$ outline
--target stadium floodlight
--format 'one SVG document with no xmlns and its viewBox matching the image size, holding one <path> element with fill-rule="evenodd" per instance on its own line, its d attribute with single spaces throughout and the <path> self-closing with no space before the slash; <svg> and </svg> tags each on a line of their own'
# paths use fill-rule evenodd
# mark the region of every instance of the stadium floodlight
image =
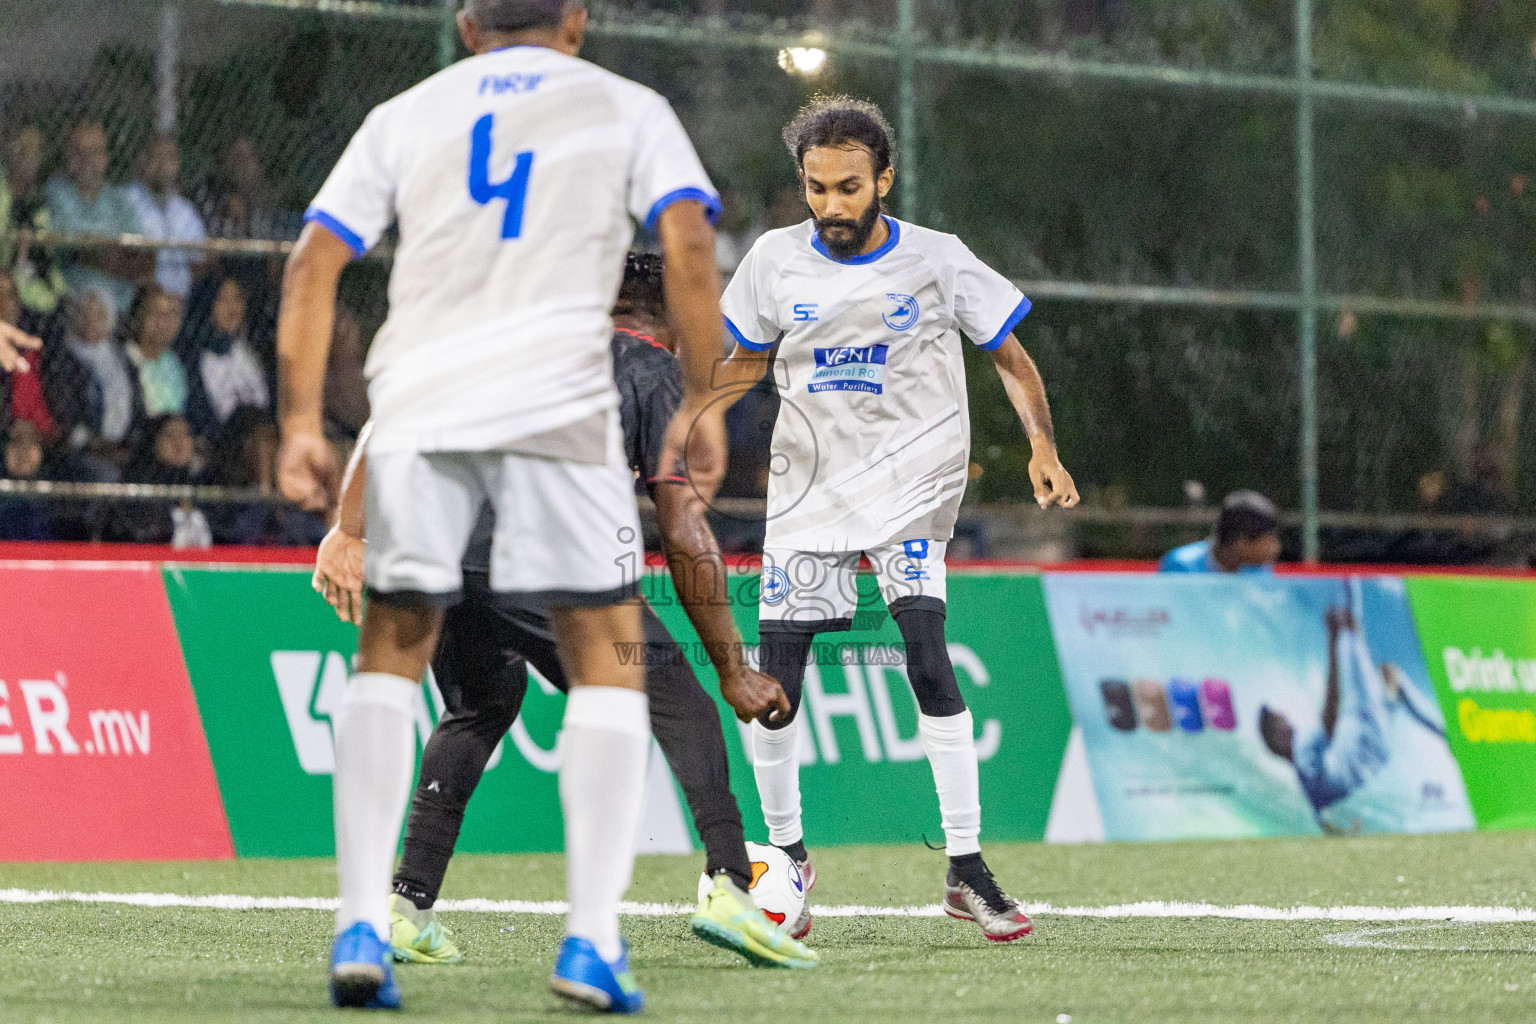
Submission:
<svg viewBox="0 0 1536 1024">
<path fill-rule="evenodd" d="M 798 46 L 781 49 L 778 55 L 778 65 L 788 73 L 809 76 L 817 75 L 823 70 L 827 59 L 827 51 L 819 47 L 807 46 Z"/>
</svg>

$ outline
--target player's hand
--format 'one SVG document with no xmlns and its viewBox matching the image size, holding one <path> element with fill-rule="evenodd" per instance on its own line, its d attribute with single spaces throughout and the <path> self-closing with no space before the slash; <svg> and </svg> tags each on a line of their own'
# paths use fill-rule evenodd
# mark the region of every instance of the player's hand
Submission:
<svg viewBox="0 0 1536 1024">
<path fill-rule="evenodd" d="M 1035 499 L 1041 508 L 1059 507 L 1070 508 L 1078 504 L 1080 499 L 1074 482 L 1060 461 L 1055 448 L 1037 449 L 1030 460 L 1028 471 L 1033 486 Z"/>
<path fill-rule="evenodd" d="M 732 708 L 740 721 L 747 723 L 760 718 L 770 721 L 786 720 L 793 713 L 789 701 L 778 681 L 743 664 L 733 672 L 723 674 L 720 681 L 721 695 Z"/>
<path fill-rule="evenodd" d="M 42 345 L 41 339 L 25 333 L 13 326 L 0 322 L 0 368 L 7 372 L 25 372 L 30 369 L 30 364 L 21 352 L 39 350 Z"/>
<path fill-rule="evenodd" d="M 319 546 L 312 585 L 334 609 L 341 620 L 360 626 L 362 621 L 362 597 L 366 542 L 341 531 L 337 525 L 330 530 Z"/>
<path fill-rule="evenodd" d="M 308 512 L 325 512 L 337 496 L 339 471 L 332 448 L 319 431 L 286 431 L 278 461 L 278 484 L 284 496 Z"/>
<path fill-rule="evenodd" d="M 728 450 L 724 413 L 727 403 L 716 400 L 707 404 L 685 402 L 674 416 L 664 442 L 661 462 L 662 472 L 686 477 L 700 498 L 707 503 L 712 501 L 724 477 L 728 461 Z"/>
</svg>

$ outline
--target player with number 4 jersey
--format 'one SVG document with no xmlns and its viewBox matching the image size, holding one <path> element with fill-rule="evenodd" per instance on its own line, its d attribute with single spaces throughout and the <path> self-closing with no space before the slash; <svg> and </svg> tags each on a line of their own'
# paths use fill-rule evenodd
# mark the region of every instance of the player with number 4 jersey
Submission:
<svg viewBox="0 0 1536 1024">
<path fill-rule="evenodd" d="M 608 320 L 637 220 L 655 231 L 666 255 L 668 311 L 677 328 L 684 408 L 691 410 L 687 468 L 707 497 L 725 462 L 723 413 L 708 409 L 710 371 L 723 346 L 712 224 L 720 202 L 669 104 L 652 91 L 579 59 L 588 14 L 579 0 L 467 0 L 457 21 L 471 55 L 371 111 L 315 199 L 287 267 L 279 329 L 283 446 L 278 473 L 285 495 L 309 508 L 325 508 L 335 497 L 338 468 L 320 430 L 321 397 L 338 280 L 345 265 L 399 226 L 386 319 L 365 364 L 374 426 L 368 445 L 366 606 L 359 636 L 358 665 L 335 717 L 335 811 L 341 896 L 331 973 L 331 999 L 342 1007 L 399 1008 L 401 998 L 388 962 L 390 878 L 414 769 L 413 701 L 449 608 L 463 597 L 461 564 L 483 505 L 494 509 L 488 583 L 498 601 L 548 612 L 571 691 L 563 722 L 560 778 L 570 911 L 550 982 L 555 993 L 609 1012 L 635 1012 L 643 1005 L 619 931 L 618 906 L 631 878 L 650 737 L 642 668 L 624 658 L 643 641 L 635 571 L 643 551 L 632 478 L 623 450 Z"/>
<path fill-rule="evenodd" d="M 1012 333 L 1029 311 L 1030 300 L 956 238 L 884 215 L 882 201 L 894 182 L 891 129 L 875 105 L 838 96 L 815 100 L 784 131 L 816 219 L 762 236 L 727 287 L 722 306 L 736 347 L 723 375 L 732 387 L 757 382 L 771 368 L 784 401 L 774 430 L 759 618 L 762 671 L 778 679 L 797 710 L 808 653 L 816 633 L 851 629 L 858 598 L 855 576 L 862 556 L 868 559 L 905 643 L 908 675 L 919 707 L 919 731 L 936 783 L 950 864 L 943 903 L 949 915 L 978 922 L 988 940 L 1009 941 L 1030 933 L 1030 919 L 998 885 L 981 857 L 979 780 L 971 715 L 958 689 L 945 642 L 945 555 L 967 482 L 970 440 L 962 334 L 990 355 L 1033 446 L 1030 474 L 1041 507 L 1075 505 L 1076 489 L 1057 456 L 1043 384 L 1032 362 Z M 753 724 L 754 769 L 771 840 L 800 863 L 809 884 L 814 878 L 803 839 L 796 734 L 787 721 L 759 720 Z M 791 935 L 809 930 L 808 911 Z"/>
</svg>

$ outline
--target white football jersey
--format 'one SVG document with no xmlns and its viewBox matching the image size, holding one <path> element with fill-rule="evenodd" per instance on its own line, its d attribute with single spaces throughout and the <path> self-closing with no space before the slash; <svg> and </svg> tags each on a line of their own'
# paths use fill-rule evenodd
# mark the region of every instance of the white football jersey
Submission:
<svg viewBox="0 0 1536 1024">
<path fill-rule="evenodd" d="M 958 238 L 886 217 L 891 239 L 875 252 L 843 262 L 825 249 L 812 221 L 765 234 L 750 251 L 724 294 L 723 306 L 729 330 L 740 345 L 758 352 L 779 345 L 773 370 L 783 403 L 774 429 L 765 546 L 810 551 L 851 551 L 911 540 L 949 540 L 968 478 L 970 436 L 961 332 L 986 351 L 998 348 L 1028 312 L 1031 304 L 1012 283 L 977 259 Z"/>
<path fill-rule="evenodd" d="M 607 422 L 619 404 L 611 373 L 609 312 L 617 294 L 636 219 L 653 227 L 664 208 L 679 200 L 700 200 L 717 216 L 720 203 L 683 128 L 664 98 L 641 85 L 549 48 L 519 45 L 462 60 L 371 111 L 305 215 L 336 233 L 359 254 L 373 246 L 392 222 L 398 222 L 399 245 L 389 284 L 389 316 L 373 343 L 366 365 L 374 423 L 373 449 L 383 451 L 481 451 L 514 447 L 531 438 L 534 453 L 590 461 L 606 458 Z"/>
</svg>

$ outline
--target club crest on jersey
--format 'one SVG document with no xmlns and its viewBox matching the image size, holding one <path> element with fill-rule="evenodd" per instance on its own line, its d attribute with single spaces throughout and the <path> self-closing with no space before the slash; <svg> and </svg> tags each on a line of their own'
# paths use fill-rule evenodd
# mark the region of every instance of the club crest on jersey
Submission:
<svg viewBox="0 0 1536 1024">
<path fill-rule="evenodd" d="M 920 314 L 920 306 L 914 297 L 898 293 L 887 293 L 886 297 L 893 305 L 883 316 L 884 324 L 893 331 L 902 332 L 909 330 L 917 324 Z"/>
<path fill-rule="evenodd" d="M 888 345 L 866 347 L 814 348 L 815 367 L 807 388 L 810 393 L 833 391 L 855 391 L 877 394 L 882 393 L 887 357 Z"/>
</svg>

